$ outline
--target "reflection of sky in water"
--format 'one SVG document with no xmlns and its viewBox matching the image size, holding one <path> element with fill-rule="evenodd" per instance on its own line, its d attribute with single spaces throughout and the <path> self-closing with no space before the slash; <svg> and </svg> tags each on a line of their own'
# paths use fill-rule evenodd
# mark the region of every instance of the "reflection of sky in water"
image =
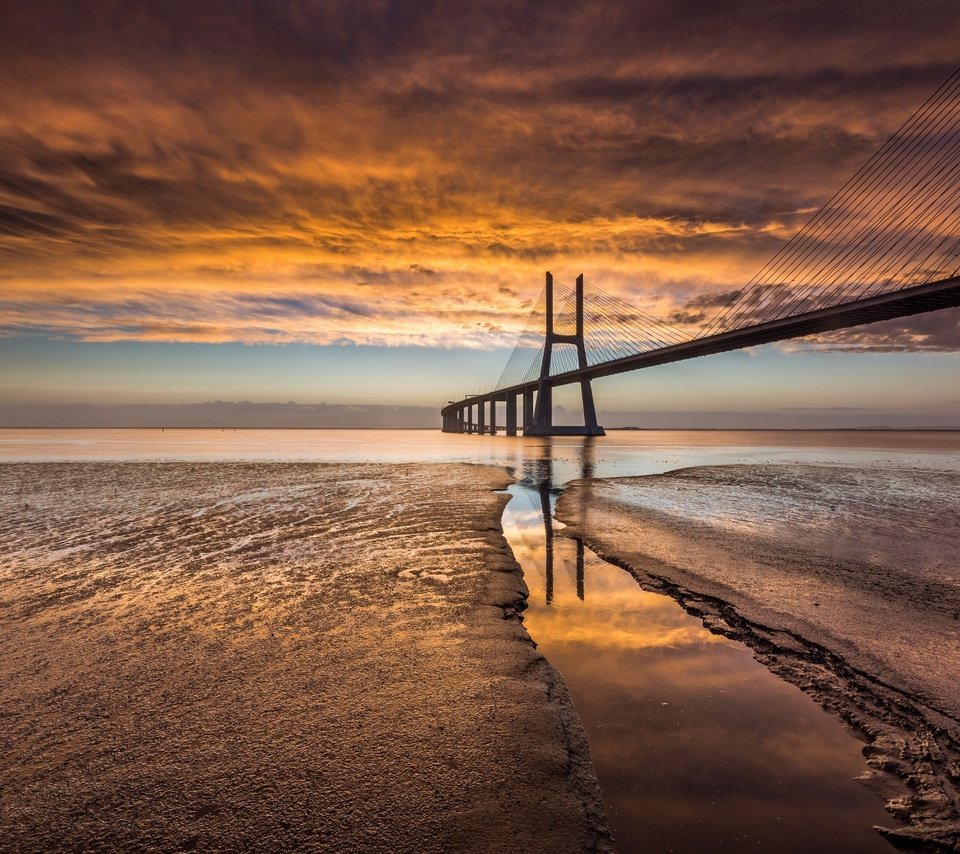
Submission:
<svg viewBox="0 0 960 854">
<path fill-rule="evenodd" d="M 875 824 L 891 824 L 880 800 L 852 779 L 866 769 L 857 740 L 797 689 L 772 675 L 740 644 L 712 634 L 665 596 L 643 591 L 629 574 L 603 561 L 568 537 L 546 537 L 540 490 L 522 484 L 510 488 L 514 496 L 504 515 L 505 532 L 524 571 L 531 596 L 525 621 L 542 652 L 563 673 L 586 729 L 618 851 L 884 851 L 892 848 L 870 828 Z"/>
</svg>

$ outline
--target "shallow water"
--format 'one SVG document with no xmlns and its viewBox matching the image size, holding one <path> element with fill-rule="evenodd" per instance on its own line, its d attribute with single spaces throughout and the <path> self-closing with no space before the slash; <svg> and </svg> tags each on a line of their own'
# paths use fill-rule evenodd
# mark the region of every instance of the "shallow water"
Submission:
<svg viewBox="0 0 960 854">
<path fill-rule="evenodd" d="M 543 509 L 569 479 L 662 473 L 682 467 L 739 463 L 807 463 L 868 469 L 874 472 L 960 470 L 960 433 L 680 431 L 622 432 L 599 440 L 462 436 L 423 431 L 1 430 L 0 460 L 174 460 L 461 461 L 505 466 L 519 481 L 504 518 L 506 532 L 532 591 L 526 625 L 546 656 L 564 675 L 585 726 L 616 839 L 620 850 L 891 850 L 869 827 L 890 822 L 879 800 L 851 779 L 864 770 L 859 742 L 801 692 L 771 675 L 742 645 L 710 634 L 668 597 L 642 591 L 632 577 L 583 550 L 580 562 L 573 540 L 547 536 Z M 724 511 L 692 494 L 663 496 L 666 509 L 715 515 Z M 739 507 L 732 524 L 763 525 L 763 508 Z M 548 551 L 553 555 L 553 573 L 545 571 Z"/>
<path fill-rule="evenodd" d="M 838 721 L 820 709 L 797 688 L 775 677 L 741 644 L 711 633 L 667 596 L 642 590 L 630 574 L 598 558 L 579 542 L 549 533 L 539 490 L 518 483 L 504 517 L 505 534 L 522 566 L 532 596 L 524 621 L 542 652 L 563 674 L 587 732 L 617 851 L 818 851 L 879 852 L 893 850 L 871 827 L 891 824 L 880 799 L 853 779 L 865 770 L 860 744 Z"/>
<path fill-rule="evenodd" d="M 0 429 L 0 461 L 69 461 L 73 460 L 134 461 L 275 461 L 470 462 L 513 467 L 520 476 L 536 477 L 549 461 L 551 479 L 556 485 L 583 476 L 610 477 L 658 473 L 685 466 L 755 462 L 842 463 L 959 468 L 960 432 L 911 431 L 616 431 L 601 439 L 484 436 L 442 433 L 431 430 L 254 430 L 66 429 L 54 430 Z"/>
<path fill-rule="evenodd" d="M 680 520 L 705 524 L 734 536 L 773 540 L 837 559 L 851 559 L 880 568 L 907 566 L 911 575 L 934 577 L 952 574 L 960 548 L 960 498 L 957 471 L 917 461 L 910 467 L 896 467 L 869 461 L 857 467 L 824 465 L 797 467 L 789 465 L 703 467 L 665 477 L 646 477 L 642 484 L 612 485 L 611 495 L 628 507 L 655 509 L 657 513 Z"/>
</svg>

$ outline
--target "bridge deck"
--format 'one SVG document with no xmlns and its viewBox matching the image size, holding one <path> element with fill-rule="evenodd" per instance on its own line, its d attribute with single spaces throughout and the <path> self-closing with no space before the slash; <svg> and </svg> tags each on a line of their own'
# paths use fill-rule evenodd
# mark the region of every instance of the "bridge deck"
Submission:
<svg viewBox="0 0 960 854">
<path fill-rule="evenodd" d="M 625 372 L 748 347 L 918 314 L 945 308 L 960 306 L 960 277 L 953 277 L 790 317 L 696 339 L 646 352 L 551 376 L 549 382 L 555 387 Z M 443 413 L 519 393 L 538 386 L 538 381 L 531 381 L 473 397 L 444 406 Z"/>
</svg>

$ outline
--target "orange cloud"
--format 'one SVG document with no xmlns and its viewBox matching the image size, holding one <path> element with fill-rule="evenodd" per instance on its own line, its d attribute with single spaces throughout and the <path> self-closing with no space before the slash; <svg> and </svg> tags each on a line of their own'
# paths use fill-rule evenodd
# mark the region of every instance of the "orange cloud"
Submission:
<svg viewBox="0 0 960 854">
<path fill-rule="evenodd" d="M 0 335 L 45 334 L 99 341 L 127 340 L 358 343 L 483 347 L 513 343 L 548 268 L 571 279 L 577 272 L 651 313 L 695 328 L 711 298 L 741 285 L 940 79 L 955 49 L 934 15 L 902 17 L 914 38 L 890 38 L 890 21 L 871 31 L 857 15 L 832 11 L 808 32 L 798 33 L 788 5 L 717 12 L 697 2 L 641 13 L 631 4 L 583 4 L 575 9 L 491 3 L 473 11 L 409 3 L 389 13 L 378 3 L 210 3 L 201 21 L 190 4 L 141 2 L 120 15 L 107 4 L 92 4 L 80 16 L 73 3 L 42 2 L 18 13 L 0 39 L 0 66 L 8 83 L 0 95 Z M 753 39 L 733 37 L 748 20 Z"/>
</svg>

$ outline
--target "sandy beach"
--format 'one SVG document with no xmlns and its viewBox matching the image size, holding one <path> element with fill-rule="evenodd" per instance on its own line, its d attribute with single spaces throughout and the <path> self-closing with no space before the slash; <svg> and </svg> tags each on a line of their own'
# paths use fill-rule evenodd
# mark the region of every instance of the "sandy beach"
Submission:
<svg viewBox="0 0 960 854">
<path fill-rule="evenodd" d="M 960 507 L 957 473 L 874 466 L 735 465 L 686 469 L 655 476 L 577 482 L 559 499 L 557 513 L 567 535 L 580 537 L 601 556 L 630 570 L 644 586 L 669 593 L 713 630 L 746 642 L 770 669 L 799 686 L 853 726 L 866 740 L 865 782 L 888 798 L 888 810 L 908 827 L 894 831 L 898 844 L 931 844 L 952 851 L 960 839 L 957 786 L 960 775 L 960 699 L 956 676 L 960 671 Z"/>
<path fill-rule="evenodd" d="M 499 528 L 508 477 L 496 469 L 470 465 L 183 463 L 3 464 L 0 523 L 0 847 L 7 851 L 128 850 L 604 851 L 611 847 L 582 729 L 559 676 L 535 650 L 518 616 L 527 592 Z"/>
</svg>

